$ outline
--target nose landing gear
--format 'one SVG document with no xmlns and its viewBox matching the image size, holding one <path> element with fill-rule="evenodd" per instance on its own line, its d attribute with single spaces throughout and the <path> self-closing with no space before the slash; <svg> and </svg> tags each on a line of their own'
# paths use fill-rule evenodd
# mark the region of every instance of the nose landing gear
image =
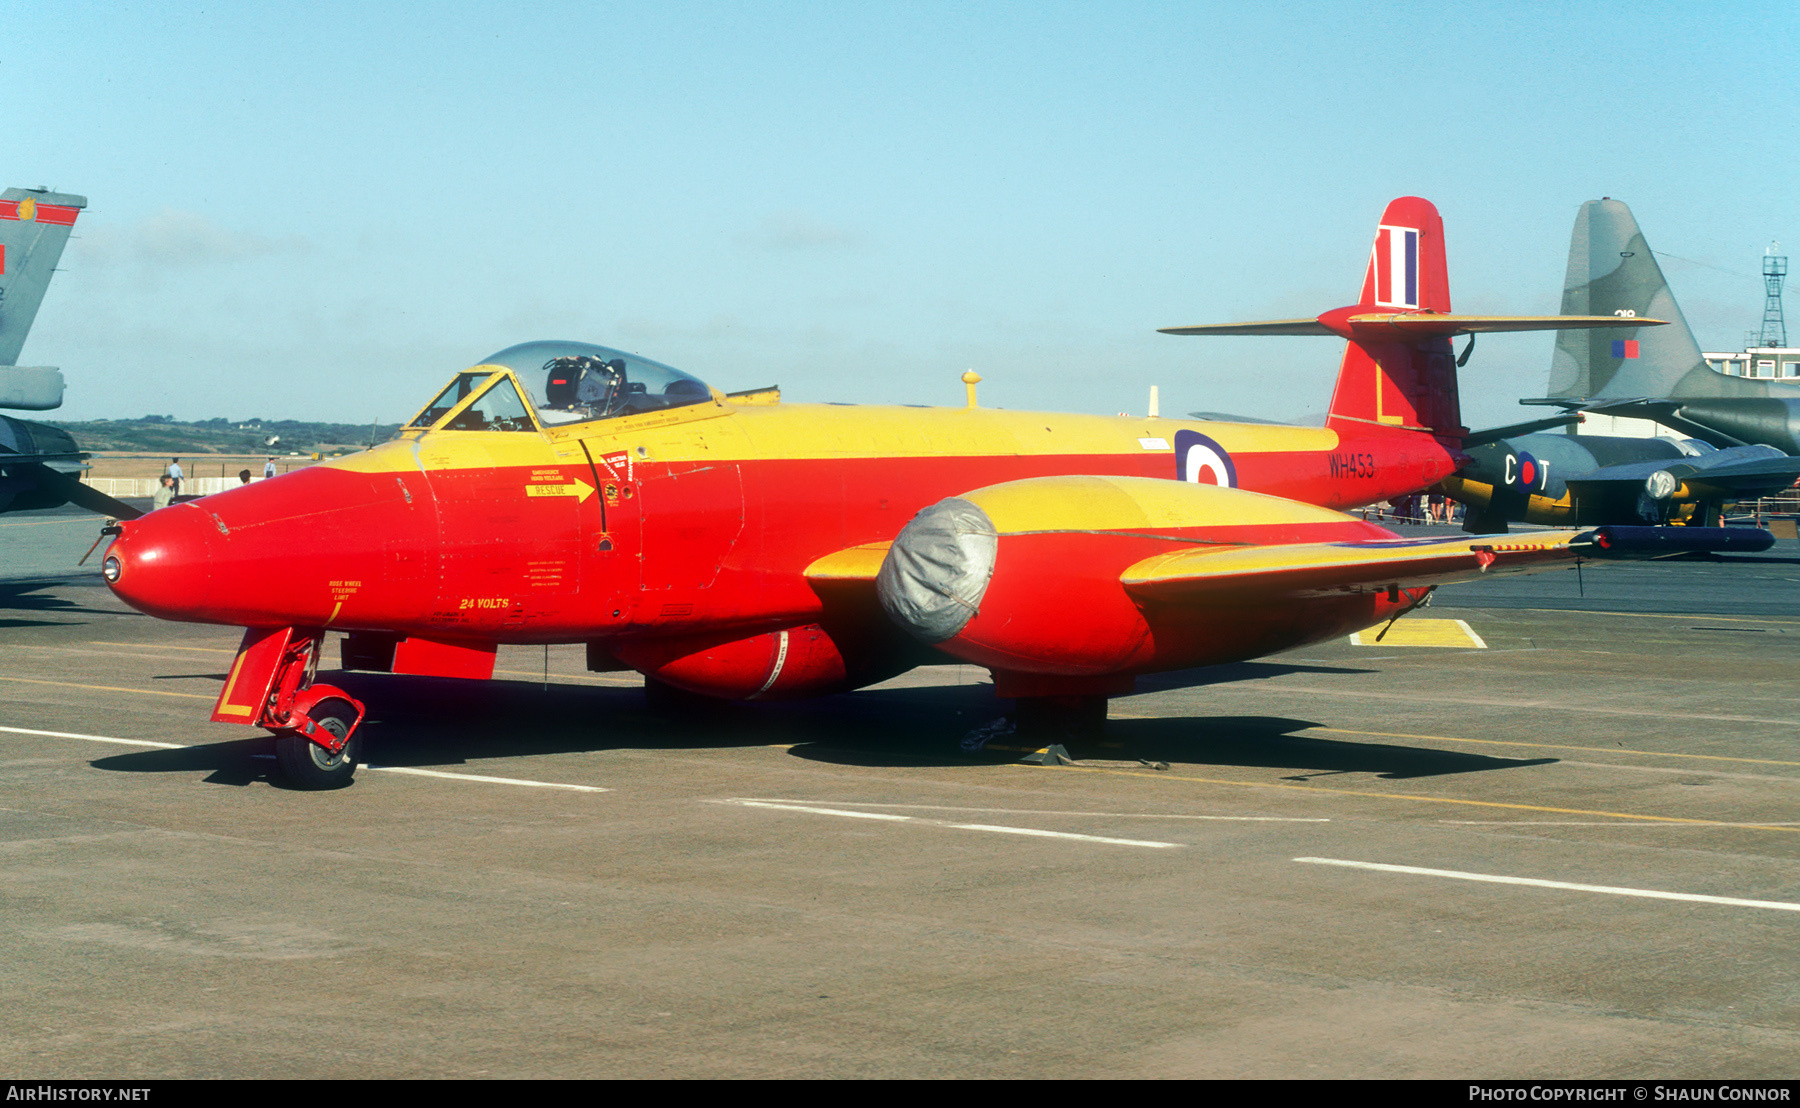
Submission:
<svg viewBox="0 0 1800 1108">
<path fill-rule="evenodd" d="M 340 789 L 350 784 L 359 762 L 359 741 L 352 735 L 363 714 L 363 706 L 329 685 L 313 685 L 300 695 L 317 694 L 319 698 L 306 709 L 297 708 L 290 713 L 288 726 L 275 731 L 275 751 L 277 764 L 291 785 L 308 790 Z"/>
<path fill-rule="evenodd" d="M 275 733 L 275 752 L 277 765 L 292 786 L 309 790 L 335 789 L 350 785 L 360 757 L 356 731 L 365 713 L 364 705 L 339 688 L 313 682 L 323 635 L 321 630 L 290 628 L 248 628 L 212 720 L 264 727 Z"/>
</svg>

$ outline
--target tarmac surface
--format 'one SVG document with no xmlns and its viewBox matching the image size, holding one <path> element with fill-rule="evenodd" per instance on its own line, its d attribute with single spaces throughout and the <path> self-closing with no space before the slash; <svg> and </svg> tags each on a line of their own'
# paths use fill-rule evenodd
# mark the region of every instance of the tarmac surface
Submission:
<svg viewBox="0 0 1800 1108">
<path fill-rule="evenodd" d="M 1378 645 L 1334 641 L 1258 662 L 1156 677 L 1113 705 L 1107 746 L 1052 767 L 964 755 L 958 740 L 1001 712 L 977 667 L 930 667 L 863 693 L 672 722 L 647 711 L 634 675 L 585 674 L 580 648 L 504 648 L 492 683 L 365 674 L 332 675 L 371 703 L 366 767 L 348 790 L 309 794 L 280 787 L 265 735 L 205 721 L 238 641 L 235 629 L 163 623 L 130 611 L 75 561 L 96 533 L 95 517 L 51 511 L 0 516 L 0 1071 L 21 1078 L 342 1077 L 1794 1077 L 1800 1064 L 1800 697 L 1800 543 L 1750 558 L 1606 567 L 1450 587 Z M 1465 647 L 1399 646 L 1415 620 Z"/>
</svg>

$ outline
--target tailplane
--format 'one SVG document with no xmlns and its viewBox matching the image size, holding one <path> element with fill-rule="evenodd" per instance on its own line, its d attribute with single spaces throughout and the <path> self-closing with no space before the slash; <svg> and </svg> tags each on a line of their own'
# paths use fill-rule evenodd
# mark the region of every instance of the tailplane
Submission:
<svg viewBox="0 0 1800 1108">
<path fill-rule="evenodd" d="M 1477 333 L 1654 326 L 1661 319 L 1578 316 L 1499 316 L 1456 314 L 1451 309 L 1442 221 L 1433 203 L 1415 196 L 1392 200 L 1381 217 L 1357 304 L 1329 311 L 1315 318 L 1162 329 L 1165 333 L 1187 335 L 1335 335 L 1348 339 L 1326 425 L 1342 434 L 1359 434 L 1383 427 L 1429 434 L 1454 447 L 1469 434 L 1461 422 L 1453 336 Z"/>
</svg>

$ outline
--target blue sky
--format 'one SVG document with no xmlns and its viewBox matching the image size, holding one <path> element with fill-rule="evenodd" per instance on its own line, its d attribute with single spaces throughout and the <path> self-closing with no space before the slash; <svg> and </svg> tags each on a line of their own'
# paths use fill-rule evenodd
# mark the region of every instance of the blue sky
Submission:
<svg viewBox="0 0 1800 1108">
<path fill-rule="evenodd" d="M 1457 309 L 1520 313 L 1557 311 L 1570 225 L 1581 202 L 1607 194 L 1632 205 L 1663 264 L 1703 347 L 1736 349 L 1761 317 L 1760 254 L 1773 238 L 1799 253 L 1800 107 L 1792 75 L 1800 6 L 1789 4 L 1291 4 L 1276 12 L 1210 3 L 254 4 L 63 4 L 8 23 L 0 48 L 1 184 L 55 187 L 91 198 L 22 359 L 62 366 L 70 384 L 60 419 L 171 415 L 395 421 L 407 417 L 455 370 L 517 341 L 558 336 L 619 346 L 683 368 L 727 390 L 780 383 L 788 399 L 958 404 L 965 368 L 984 374 L 983 402 L 1004 407 L 1139 412 L 1153 383 L 1168 414 L 1199 408 L 1288 420 L 1324 410 L 1341 345 L 1333 339 L 1196 339 L 1156 335 L 1159 326 L 1314 315 L 1354 299 L 1377 216 L 1392 196 L 1425 195 L 1443 212 Z M 1463 375 L 1465 421 L 1478 427 L 1530 418 L 1515 399 L 1543 393 L 1551 337 L 1486 337 Z"/>
</svg>

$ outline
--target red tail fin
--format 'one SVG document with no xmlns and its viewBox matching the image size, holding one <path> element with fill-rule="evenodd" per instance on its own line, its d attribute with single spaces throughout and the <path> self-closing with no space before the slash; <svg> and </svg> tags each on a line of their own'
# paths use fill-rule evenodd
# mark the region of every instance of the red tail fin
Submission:
<svg viewBox="0 0 1800 1108">
<path fill-rule="evenodd" d="M 1454 356 L 1448 337 L 1395 334 L 1394 339 L 1352 336 L 1344 354 L 1326 426 L 1350 435 L 1372 425 L 1427 431 L 1457 443 L 1466 432 L 1461 423 Z M 1414 196 L 1392 200 L 1381 218 L 1357 305 L 1325 314 L 1319 322 L 1331 325 L 1333 316 L 1375 313 L 1451 313 L 1441 217 L 1431 202 Z"/>
</svg>

